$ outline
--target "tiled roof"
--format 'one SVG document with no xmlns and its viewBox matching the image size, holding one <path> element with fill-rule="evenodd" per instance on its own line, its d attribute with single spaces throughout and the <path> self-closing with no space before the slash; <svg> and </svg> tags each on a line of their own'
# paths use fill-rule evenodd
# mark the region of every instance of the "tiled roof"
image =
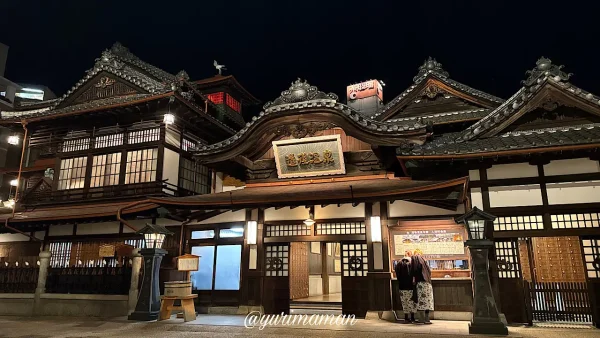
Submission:
<svg viewBox="0 0 600 338">
<path fill-rule="evenodd" d="M 460 121 L 477 120 L 487 115 L 492 109 L 479 108 L 481 109 L 475 109 L 459 111 L 439 113 L 435 114 L 398 118 L 386 120 L 386 122 L 391 123 L 397 123 L 414 121 L 418 121 L 424 124 L 442 124 L 455 122 Z"/>
<path fill-rule="evenodd" d="M 392 109 L 415 89 L 420 83 L 429 78 L 433 77 L 455 89 L 486 100 L 500 104 L 505 101 L 502 99 L 497 97 L 476 89 L 470 87 L 449 78 L 449 73 L 442 69 L 442 64 L 438 62 L 430 57 L 424 64 L 420 66 L 418 74 L 413 78 L 414 84 L 401 93 L 385 105 L 382 110 L 382 111 L 373 116 L 376 118 L 386 113 Z"/>
<path fill-rule="evenodd" d="M 538 149 L 547 147 L 564 146 L 571 146 L 591 144 L 600 144 L 600 124 L 589 124 L 585 125 L 511 132 L 492 137 L 483 138 L 462 142 L 457 142 L 456 138 L 460 133 L 447 134 L 421 146 L 415 145 L 412 149 L 404 148 L 397 148 L 397 154 L 403 156 L 464 155 L 493 152 L 510 151 L 526 149 Z"/>
<path fill-rule="evenodd" d="M 390 122 L 373 120 L 365 116 L 348 106 L 337 102 L 337 96 L 334 94 L 327 94 L 320 91 L 315 87 L 310 85 L 305 81 L 298 80 L 292 83 L 290 89 L 282 92 L 281 96 L 271 102 L 266 103 L 263 110 L 250 121 L 246 123 L 245 127 L 229 138 L 216 144 L 208 145 L 199 145 L 195 155 L 205 155 L 218 152 L 226 148 L 230 148 L 235 146 L 249 130 L 253 129 L 257 124 L 266 118 L 275 115 L 283 115 L 298 110 L 322 107 L 325 108 L 332 108 L 342 113 L 357 124 L 366 129 L 386 135 L 401 135 L 408 131 L 423 129 L 427 126 L 418 121 L 410 121 L 394 123 Z"/>
</svg>

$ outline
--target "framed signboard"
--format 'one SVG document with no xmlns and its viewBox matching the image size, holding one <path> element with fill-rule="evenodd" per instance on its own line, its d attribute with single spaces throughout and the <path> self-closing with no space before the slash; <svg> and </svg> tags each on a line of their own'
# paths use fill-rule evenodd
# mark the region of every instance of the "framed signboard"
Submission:
<svg viewBox="0 0 600 338">
<path fill-rule="evenodd" d="M 200 256 L 188 254 L 186 254 L 181 256 L 177 257 L 177 270 L 180 271 L 197 271 L 199 266 L 199 260 Z"/>
<path fill-rule="evenodd" d="M 340 134 L 289 140 L 274 141 L 273 146 L 278 176 L 280 178 L 306 177 L 315 176 L 345 174 L 345 167 L 341 143 Z"/>
<path fill-rule="evenodd" d="M 115 246 L 113 245 L 108 244 L 104 245 L 101 245 L 99 248 L 99 257 L 103 258 L 108 257 L 114 257 L 115 253 Z"/>
</svg>

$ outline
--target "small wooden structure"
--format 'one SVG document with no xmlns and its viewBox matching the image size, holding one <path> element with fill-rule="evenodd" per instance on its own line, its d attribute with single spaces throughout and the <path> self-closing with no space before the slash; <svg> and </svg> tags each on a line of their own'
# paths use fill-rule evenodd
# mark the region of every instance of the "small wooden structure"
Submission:
<svg viewBox="0 0 600 338">
<path fill-rule="evenodd" d="M 168 296 L 161 296 L 161 307 L 159 320 L 169 319 L 171 315 L 172 311 L 183 311 L 183 313 L 178 313 L 177 318 L 184 318 L 184 323 L 196 319 L 196 315 L 194 303 L 194 299 L 198 297 L 197 293 L 188 295 Z M 178 271 L 186 271 L 187 273 L 186 282 L 191 283 L 190 272 L 198 270 L 200 256 L 187 254 L 177 257 L 177 265 Z M 181 301 L 181 306 L 175 306 L 174 303 L 176 299 Z"/>
</svg>

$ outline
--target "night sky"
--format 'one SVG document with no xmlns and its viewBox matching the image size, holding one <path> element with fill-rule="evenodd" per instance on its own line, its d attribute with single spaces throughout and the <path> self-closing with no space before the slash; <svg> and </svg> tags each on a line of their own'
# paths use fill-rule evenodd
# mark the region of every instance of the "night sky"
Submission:
<svg viewBox="0 0 600 338">
<path fill-rule="evenodd" d="M 213 58 L 228 67 L 226 74 L 232 74 L 252 93 L 264 102 L 274 99 L 299 76 L 324 91 L 337 93 L 344 99 L 346 85 L 370 79 L 379 79 L 385 81 L 384 96 L 386 103 L 411 84 L 418 68 L 429 55 L 436 58 L 455 80 L 504 98 L 512 95 L 540 56 L 549 57 L 554 63 L 566 65 L 564 70 L 576 74 L 570 80 L 584 89 L 600 94 L 598 2 L 554 1 L 534 2 L 525 0 L 512 4 L 496 1 L 412 1 L 326 1 L 248 0 L 240 1 L 172 0 L 168 1 L 100 0 L 0 0 L 0 42 L 10 46 L 6 77 L 16 82 L 48 85 L 57 95 L 62 95 L 84 75 L 104 49 L 119 41 L 143 60 L 174 74 L 184 68 L 194 80 L 209 77 L 217 73 L 212 66 Z"/>
</svg>

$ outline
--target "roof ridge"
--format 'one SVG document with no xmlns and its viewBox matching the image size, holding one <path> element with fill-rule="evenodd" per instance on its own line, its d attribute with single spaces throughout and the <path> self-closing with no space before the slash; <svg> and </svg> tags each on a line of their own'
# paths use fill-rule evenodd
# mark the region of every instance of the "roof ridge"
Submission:
<svg viewBox="0 0 600 338">
<path fill-rule="evenodd" d="M 413 79 L 413 84 L 398 95 L 384 106 L 380 112 L 374 115 L 374 117 L 379 117 L 388 111 L 396 105 L 406 96 L 416 88 L 420 84 L 431 77 L 435 77 L 439 80 L 452 87 L 459 90 L 464 91 L 472 95 L 483 98 L 489 101 L 500 103 L 504 102 L 503 99 L 466 85 L 450 78 L 449 73 L 442 68 L 442 64 L 436 61 L 436 59 L 429 57 L 419 68 L 417 75 Z"/>
<path fill-rule="evenodd" d="M 492 128 L 505 121 L 523 106 L 527 102 L 538 94 L 545 84 L 549 83 L 558 85 L 595 105 L 600 106 L 600 97 L 587 92 L 576 86 L 568 82 L 572 73 L 566 73 L 561 70 L 563 66 L 559 66 L 552 64 L 551 60 L 542 56 L 537 62 L 533 70 L 529 70 L 525 73 L 529 76 L 522 82 L 523 86 L 514 94 L 501 105 L 495 109 L 479 121 L 466 129 L 457 140 L 459 142 L 471 140 L 488 131 Z"/>
</svg>

